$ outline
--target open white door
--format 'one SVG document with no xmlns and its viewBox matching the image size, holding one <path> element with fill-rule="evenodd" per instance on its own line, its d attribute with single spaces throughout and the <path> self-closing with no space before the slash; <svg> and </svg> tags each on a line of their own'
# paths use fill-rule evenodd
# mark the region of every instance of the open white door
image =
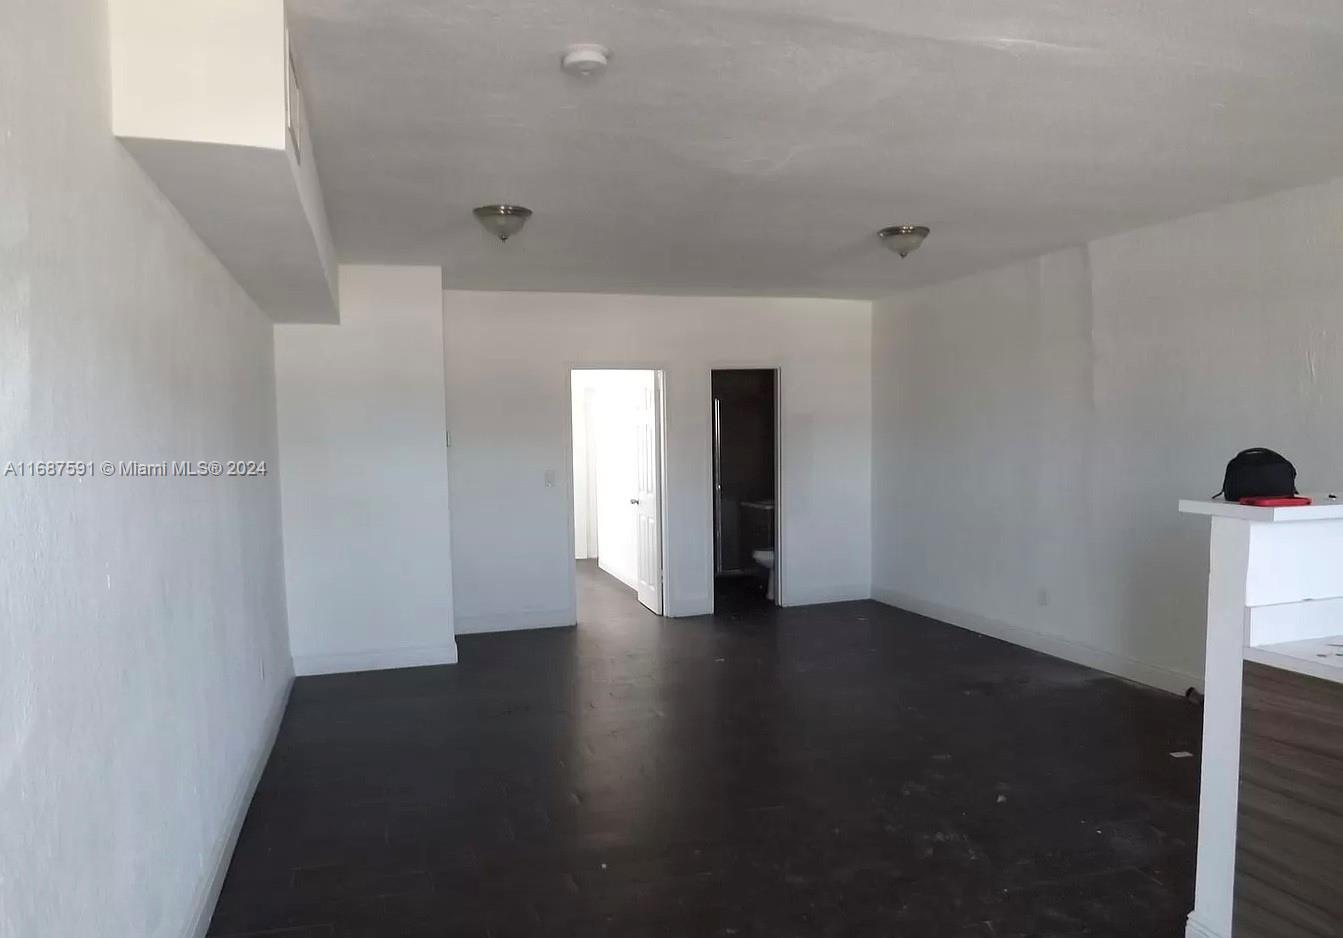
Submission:
<svg viewBox="0 0 1343 938">
<path fill-rule="evenodd" d="M 636 434 L 636 466 L 637 494 L 632 501 L 636 504 L 637 532 L 636 537 L 638 600 L 659 616 L 663 613 L 661 532 L 660 527 L 661 500 L 660 496 L 661 392 L 660 374 L 651 372 L 643 389 L 635 416 Z"/>
</svg>

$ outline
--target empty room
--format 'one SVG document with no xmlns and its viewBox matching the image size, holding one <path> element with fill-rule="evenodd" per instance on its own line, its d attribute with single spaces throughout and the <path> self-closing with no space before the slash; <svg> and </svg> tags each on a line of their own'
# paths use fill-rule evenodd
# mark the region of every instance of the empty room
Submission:
<svg viewBox="0 0 1343 938">
<path fill-rule="evenodd" d="M 519 0 L 3 0 L 0 49 L 0 938 L 683 938 L 705 935 L 775 938 L 1343 938 L 1343 6 L 1311 0 L 1143 3 L 862 0 Z"/>
</svg>

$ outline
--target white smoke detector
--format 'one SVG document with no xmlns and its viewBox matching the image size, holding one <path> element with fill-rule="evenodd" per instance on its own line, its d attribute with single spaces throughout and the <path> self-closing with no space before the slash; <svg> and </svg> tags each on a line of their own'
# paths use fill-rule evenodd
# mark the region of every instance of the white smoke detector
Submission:
<svg viewBox="0 0 1343 938">
<path fill-rule="evenodd" d="M 605 46 L 593 43 L 580 43 L 569 46 L 562 58 L 561 68 L 565 73 L 584 78 L 594 78 L 604 72 L 608 64 L 610 52 Z"/>
</svg>

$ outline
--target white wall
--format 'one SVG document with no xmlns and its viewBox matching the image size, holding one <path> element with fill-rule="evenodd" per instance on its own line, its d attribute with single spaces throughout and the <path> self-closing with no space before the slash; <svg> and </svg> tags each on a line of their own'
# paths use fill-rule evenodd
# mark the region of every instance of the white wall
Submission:
<svg viewBox="0 0 1343 938">
<path fill-rule="evenodd" d="M 1343 434 L 1339 433 L 1339 403 L 1343 398 L 1343 264 L 1343 182 L 1290 192 L 1098 241 L 1090 245 L 891 298 L 874 312 L 874 593 L 879 597 L 1161 686 L 1179 690 L 1201 677 L 1207 560 L 1206 524 L 1175 513 L 1176 499 L 1217 492 L 1226 461 L 1241 448 L 1263 444 L 1280 450 L 1297 464 L 1304 490 L 1343 486 Z"/>
<path fill-rule="evenodd" d="M 570 624 L 575 621 L 570 500 L 569 370 L 575 367 L 618 366 L 665 369 L 667 460 L 665 530 L 669 551 L 667 610 L 672 616 L 706 613 L 712 606 L 710 371 L 712 367 L 781 367 L 782 467 L 780 501 L 783 601 L 794 604 L 866 597 L 870 590 L 871 305 L 866 302 L 810 299 L 714 298 L 448 291 L 444 303 L 449 425 L 455 441 L 450 455 L 458 632 Z M 547 469 L 558 474 L 554 488 L 544 485 Z"/>
<path fill-rule="evenodd" d="M 275 0 L 194 0 L 190 4 L 157 0 L 104 0 L 110 21 L 111 66 L 113 71 L 113 115 L 115 134 L 130 137 L 166 137 L 179 140 L 285 149 L 285 53 L 284 4 Z"/>
<path fill-rule="evenodd" d="M 654 383 L 654 372 L 645 370 L 596 370 L 574 372 L 575 401 L 581 396 L 593 403 L 590 418 L 584 421 L 582 445 L 592 447 L 591 463 L 579 458 L 580 439 L 576 428 L 574 440 L 575 527 L 582 518 L 577 494 L 580 489 L 590 486 L 596 497 L 598 567 L 637 591 L 638 577 L 637 537 L 637 511 L 629 499 L 637 493 L 638 413 Z"/>
<path fill-rule="evenodd" d="M 596 406 L 596 389 L 587 386 L 584 376 L 597 372 L 576 372 L 572 383 L 573 473 L 574 497 L 574 529 L 575 559 L 596 559 L 598 546 L 597 482 L 595 432 L 589 432 L 590 415 Z"/>
<path fill-rule="evenodd" d="M 307 674 L 456 662 L 447 483 L 440 272 L 437 267 L 340 267 L 341 325 L 277 325 L 275 349 L 290 634 L 296 673 Z"/>
<path fill-rule="evenodd" d="M 0 476 L 0 735 L 0 934 L 10 938 L 175 938 L 194 933 L 212 904 L 215 876 L 268 748 L 290 678 L 281 557 L 271 326 L 113 138 L 109 113 L 107 9 L 104 0 L 49 0 L 5 5 L 0 45 L 0 467 L 12 460 L 267 459 L 273 474 L 259 478 L 27 479 Z"/>
<path fill-rule="evenodd" d="M 596 557 L 601 569 L 637 590 L 637 513 L 629 498 L 637 491 L 637 413 L 654 381 L 654 371 L 603 369 L 573 371 L 573 470 L 576 557 Z M 595 527 L 589 538 L 583 534 L 585 527 Z"/>
<path fill-rule="evenodd" d="M 294 135 L 286 129 L 289 85 L 284 3 L 273 0 L 196 0 L 190 3 L 168 3 L 163 0 L 106 0 L 109 19 L 113 131 L 257 303 L 278 322 L 334 322 L 336 315 L 336 263 L 308 124 L 301 105 L 295 109 Z"/>
</svg>

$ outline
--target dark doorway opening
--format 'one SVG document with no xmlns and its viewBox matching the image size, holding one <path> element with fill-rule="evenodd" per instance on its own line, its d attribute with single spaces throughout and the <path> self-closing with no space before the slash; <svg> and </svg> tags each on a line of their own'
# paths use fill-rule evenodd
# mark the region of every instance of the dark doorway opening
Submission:
<svg viewBox="0 0 1343 938">
<path fill-rule="evenodd" d="M 777 372 L 773 369 L 724 369 L 712 371 L 715 609 L 778 603 L 777 434 Z"/>
</svg>

